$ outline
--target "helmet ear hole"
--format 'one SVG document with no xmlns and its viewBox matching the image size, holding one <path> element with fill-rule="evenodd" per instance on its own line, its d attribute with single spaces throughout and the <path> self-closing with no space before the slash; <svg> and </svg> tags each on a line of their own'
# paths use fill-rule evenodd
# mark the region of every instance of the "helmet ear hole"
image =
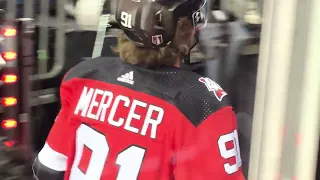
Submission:
<svg viewBox="0 0 320 180">
<path fill-rule="evenodd" d="M 195 32 L 195 30 L 192 24 L 192 22 L 190 22 L 188 18 L 180 18 L 180 20 L 178 22 L 173 45 L 178 49 L 180 53 L 184 55 L 188 54 L 194 41 L 195 37 L 194 38 Z"/>
</svg>

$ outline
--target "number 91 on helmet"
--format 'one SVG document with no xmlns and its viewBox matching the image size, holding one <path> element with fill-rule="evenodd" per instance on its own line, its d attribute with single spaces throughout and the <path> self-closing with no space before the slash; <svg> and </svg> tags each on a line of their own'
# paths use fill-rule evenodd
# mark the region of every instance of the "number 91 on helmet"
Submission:
<svg viewBox="0 0 320 180">
<path fill-rule="evenodd" d="M 111 0 L 111 13 L 115 15 L 116 20 L 120 27 L 124 32 L 126 38 L 133 42 L 136 46 L 148 48 L 157 48 L 166 46 L 170 44 L 174 38 L 177 26 L 179 22 L 180 18 L 187 18 L 192 24 L 196 31 L 203 29 L 206 25 L 209 10 L 209 6 L 206 0 Z M 195 36 L 197 36 L 196 32 Z"/>
</svg>

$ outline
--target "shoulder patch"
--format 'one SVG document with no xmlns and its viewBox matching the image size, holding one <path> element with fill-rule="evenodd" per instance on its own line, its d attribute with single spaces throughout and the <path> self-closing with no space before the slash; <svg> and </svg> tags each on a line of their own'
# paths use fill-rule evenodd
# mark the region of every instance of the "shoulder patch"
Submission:
<svg viewBox="0 0 320 180">
<path fill-rule="evenodd" d="M 207 88 L 208 90 L 213 92 L 218 101 L 222 101 L 222 100 L 226 95 L 227 97 L 227 93 L 221 88 L 219 84 L 218 84 L 214 81 L 209 78 L 205 77 L 201 77 L 200 79 L 199 77 L 199 81 L 204 84 Z"/>
</svg>

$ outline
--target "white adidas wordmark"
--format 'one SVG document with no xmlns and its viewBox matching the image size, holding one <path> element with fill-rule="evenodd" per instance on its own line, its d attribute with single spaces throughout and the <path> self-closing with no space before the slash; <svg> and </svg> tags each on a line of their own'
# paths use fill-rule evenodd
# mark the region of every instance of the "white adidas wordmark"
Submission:
<svg viewBox="0 0 320 180">
<path fill-rule="evenodd" d="M 128 83 L 132 85 L 134 84 L 133 77 L 133 71 L 130 72 L 125 74 L 120 76 L 120 77 L 117 78 L 117 81 Z"/>
</svg>

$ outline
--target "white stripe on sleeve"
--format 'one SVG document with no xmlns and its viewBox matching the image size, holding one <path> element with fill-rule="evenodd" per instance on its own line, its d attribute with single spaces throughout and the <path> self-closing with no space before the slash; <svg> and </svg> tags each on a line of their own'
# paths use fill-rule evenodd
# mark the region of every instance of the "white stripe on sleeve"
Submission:
<svg viewBox="0 0 320 180">
<path fill-rule="evenodd" d="M 64 155 L 54 150 L 46 143 L 45 144 L 41 151 L 39 152 L 38 157 L 39 161 L 44 165 L 56 171 L 66 171 L 67 165 L 67 157 Z"/>
</svg>

